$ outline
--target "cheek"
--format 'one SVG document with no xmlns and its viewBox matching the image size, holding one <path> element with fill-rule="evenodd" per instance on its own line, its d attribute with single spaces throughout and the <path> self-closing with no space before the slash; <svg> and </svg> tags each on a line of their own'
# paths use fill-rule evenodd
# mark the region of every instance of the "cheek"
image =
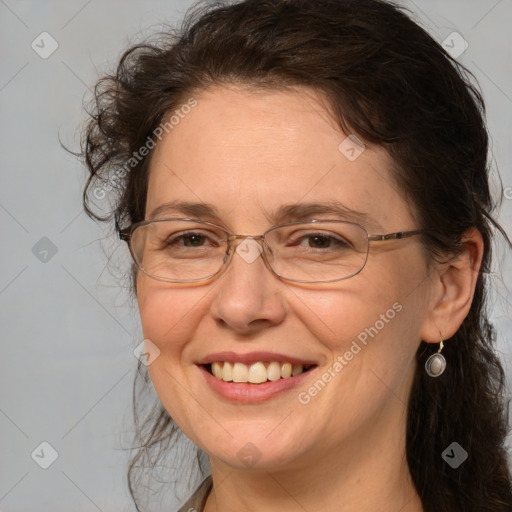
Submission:
<svg viewBox="0 0 512 512">
<path fill-rule="evenodd" d="M 331 435 L 333 444 L 342 429 L 344 432 L 359 431 L 364 423 L 388 411 L 400 412 L 406 402 L 415 368 L 414 356 L 419 342 L 422 294 L 410 293 L 410 288 L 401 283 L 375 278 L 363 279 L 361 275 L 360 285 L 354 280 L 354 287 L 318 294 L 302 292 L 299 296 L 301 307 L 294 309 L 302 324 L 307 326 L 315 342 L 320 342 L 330 358 L 315 382 L 308 383 L 308 387 L 299 390 L 300 411 L 317 410 L 320 422 L 324 422 L 323 431 L 326 436 Z"/>
<path fill-rule="evenodd" d="M 178 352 L 197 324 L 196 318 L 204 313 L 204 300 L 208 293 L 204 288 L 196 287 L 178 288 L 166 283 L 159 282 L 142 275 L 138 278 L 137 294 L 139 309 L 144 336 L 152 340 L 163 351 L 173 351 Z"/>
<path fill-rule="evenodd" d="M 420 262 L 404 261 L 397 258 L 389 261 L 385 269 L 369 266 L 359 275 L 346 282 L 346 286 L 335 289 L 326 289 L 321 293 L 303 290 L 295 292 L 301 306 L 294 309 L 302 325 L 306 325 L 315 339 L 320 341 L 330 355 L 330 371 L 335 374 L 339 386 L 348 387 L 370 397 L 384 383 L 393 389 L 398 388 L 415 367 L 414 359 L 420 340 L 421 325 L 427 309 L 425 272 Z"/>
<path fill-rule="evenodd" d="M 195 402 L 190 399 L 190 382 L 198 377 L 191 374 L 190 358 L 187 357 L 189 342 L 193 339 L 201 318 L 206 314 L 205 307 L 208 292 L 204 289 L 191 287 L 181 289 L 141 276 L 138 280 L 137 295 L 144 339 L 148 339 L 157 346 L 160 352 L 158 356 L 148 367 L 153 386 L 161 402 L 174 421 L 197 443 L 200 443 L 193 435 L 196 427 L 191 427 L 198 422 Z"/>
<path fill-rule="evenodd" d="M 302 324 L 307 326 L 313 333 L 316 339 L 322 340 L 324 345 L 334 351 L 339 352 L 348 349 L 351 341 L 356 340 L 363 344 L 377 337 L 384 337 L 388 333 L 396 334 L 406 328 L 410 335 L 414 330 L 406 317 L 413 316 L 421 308 L 417 295 L 405 293 L 398 285 L 383 281 L 369 281 L 362 278 L 358 284 L 356 280 L 350 288 L 335 290 L 325 290 L 321 292 L 302 291 L 294 292 L 298 300 L 294 311 Z"/>
</svg>

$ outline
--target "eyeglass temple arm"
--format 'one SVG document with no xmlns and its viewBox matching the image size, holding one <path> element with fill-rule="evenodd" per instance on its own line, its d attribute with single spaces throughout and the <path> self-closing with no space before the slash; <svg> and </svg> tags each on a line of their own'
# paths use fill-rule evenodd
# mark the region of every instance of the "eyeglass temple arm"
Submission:
<svg viewBox="0 0 512 512">
<path fill-rule="evenodd" d="M 405 231 L 392 233 L 381 235 L 369 235 L 368 238 L 369 241 L 382 241 L 396 239 L 400 239 L 405 238 L 419 234 L 421 234 L 424 232 L 421 230 L 416 230 L 414 231 Z"/>
</svg>

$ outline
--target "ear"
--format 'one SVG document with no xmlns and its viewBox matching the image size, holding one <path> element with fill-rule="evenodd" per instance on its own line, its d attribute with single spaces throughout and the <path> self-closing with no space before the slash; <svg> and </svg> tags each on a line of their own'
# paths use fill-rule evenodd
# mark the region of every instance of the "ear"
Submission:
<svg viewBox="0 0 512 512">
<path fill-rule="evenodd" d="M 482 236 L 476 228 L 472 228 L 462 237 L 460 254 L 446 262 L 438 264 L 438 268 L 433 273 L 431 277 L 431 289 L 429 310 L 422 327 L 421 336 L 424 341 L 438 344 L 441 339 L 448 339 L 454 335 L 469 312 L 474 294 L 475 288 L 481 265 L 484 247 Z"/>
</svg>

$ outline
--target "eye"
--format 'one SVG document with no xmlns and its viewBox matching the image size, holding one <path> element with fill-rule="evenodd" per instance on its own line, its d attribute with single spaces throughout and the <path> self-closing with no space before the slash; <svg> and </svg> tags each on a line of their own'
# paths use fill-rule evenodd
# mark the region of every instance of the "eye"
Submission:
<svg viewBox="0 0 512 512">
<path fill-rule="evenodd" d="M 183 235 L 173 236 L 167 240 L 167 245 L 176 245 L 182 242 L 185 247 L 198 247 L 203 245 L 207 239 L 205 236 L 197 233 L 192 233 Z"/>
<path fill-rule="evenodd" d="M 331 237 L 324 235 L 311 235 L 306 237 L 307 238 L 309 247 L 316 248 L 328 248 L 332 247 L 333 243 L 338 242 Z"/>
<path fill-rule="evenodd" d="M 218 236 L 216 241 L 213 236 L 213 233 L 211 237 L 199 232 L 186 232 L 184 233 L 174 233 L 169 236 L 166 241 L 166 246 L 177 246 L 190 248 L 201 247 L 217 247 L 220 245 Z"/>
<path fill-rule="evenodd" d="M 313 249 L 323 249 L 336 250 L 352 248 L 352 244 L 342 236 L 334 233 L 328 233 L 310 232 L 308 233 L 294 233 L 287 245 L 294 246 L 307 247 Z"/>
</svg>

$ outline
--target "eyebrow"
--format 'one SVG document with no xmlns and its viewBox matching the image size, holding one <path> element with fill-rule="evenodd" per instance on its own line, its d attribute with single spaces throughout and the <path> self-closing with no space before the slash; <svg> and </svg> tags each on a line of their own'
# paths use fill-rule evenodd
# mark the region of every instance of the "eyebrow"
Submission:
<svg viewBox="0 0 512 512">
<path fill-rule="evenodd" d="M 272 212 L 267 212 L 266 216 L 271 223 L 276 224 L 306 220 L 311 220 L 320 215 L 324 216 L 328 215 L 337 219 L 358 223 L 365 227 L 379 231 L 383 229 L 379 222 L 367 213 L 354 210 L 337 201 L 328 201 L 323 203 L 314 202 L 289 204 L 281 206 Z M 214 206 L 207 203 L 191 202 L 174 200 L 160 205 L 153 209 L 149 215 L 148 220 L 152 220 L 156 218 L 162 218 L 170 214 L 180 214 L 203 220 L 209 220 L 217 223 L 221 217 L 218 209 Z"/>
</svg>

